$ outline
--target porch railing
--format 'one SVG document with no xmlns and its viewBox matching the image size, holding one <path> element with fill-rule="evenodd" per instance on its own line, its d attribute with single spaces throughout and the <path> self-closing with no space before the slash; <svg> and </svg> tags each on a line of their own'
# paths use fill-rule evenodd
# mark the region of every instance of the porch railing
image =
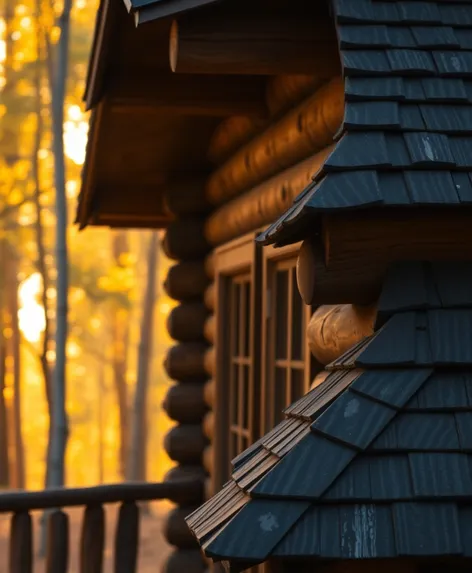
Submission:
<svg viewBox="0 0 472 573">
<path fill-rule="evenodd" d="M 162 483 L 133 483 L 106 485 L 82 488 L 66 488 L 37 491 L 5 492 L 0 494 L 0 513 L 12 513 L 10 529 L 9 573 L 33 573 L 33 532 L 31 512 L 35 510 L 49 510 L 45 573 L 67 573 L 69 564 L 69 518 L 64 509 L 79 506 L 86 507 L 83 516 L 79 555 L 79 573 L 102 573 L 105 541 L 105 519 L 104 504 L 120 503 L 115 535 L 114 558 L 114 573 L 136 573 L 139 539 L 139 509 L 137 502 L 160 500 L 166 499 L 181 504 L 201 495 L 202 484 L 201 480 L 181 479 Z"/>
</svg>

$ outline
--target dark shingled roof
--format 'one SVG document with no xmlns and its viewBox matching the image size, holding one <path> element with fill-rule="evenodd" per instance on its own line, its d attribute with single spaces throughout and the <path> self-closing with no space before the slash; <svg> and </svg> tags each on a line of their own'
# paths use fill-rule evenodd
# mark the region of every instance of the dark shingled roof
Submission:
<svg viewBox="0 0 472 573">
<path fill-rule="evenodd" d="M 229 561 L 232 571 L 273 558 L 361 559 L 437 556 L 472 556 L 472 324 L 471 263 L 409 263 L 396 265 L 388 275 L 379 303 L 377 330 L 327 367 L 331 372 L 325 382 L 286 409 L 283 421 L 233 462 L 233 477 L 218 494 L 187 518 L 188 525 L 210 558 Z"/>
<path fill-rule="evenodd" d="M 312 183 L 295 200 L 293 206 L 263 233 L 257 239 L 262 244 L 276 243 L 280 245 L 296 242 L 304 238 L 322 213 L 338 210 L 385 207 L 441 206 L 472 205 L 472 48 L 472 0 L 381 1 L 377 0 L 332 0 L 345 82 L 345 115 L 337 145 Z"/>
</svg>

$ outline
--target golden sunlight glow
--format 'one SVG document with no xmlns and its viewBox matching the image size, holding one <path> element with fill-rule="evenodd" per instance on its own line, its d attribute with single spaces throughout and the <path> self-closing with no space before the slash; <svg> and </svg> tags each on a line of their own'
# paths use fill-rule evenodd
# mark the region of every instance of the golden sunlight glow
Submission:
<svg viewBox="0 0 472 573">
<path fill-rule="evenodd" d="M 26 339 L 32 343 L 37 343 L 41 339 L 41 335 L 45 328 L 45 316 L 43 307 L 38 303 L 37 299 L 41 292 L 42 286 L 42 279 L 40 274 L 36 272 L 29 276 L 20 284 L 18 292 L 20 307 L 18 312 L 19 326 L 21 331 Z"/>
<path fill-rule="evenodd" d="M 85 155 L 88 132 L 88 122 L 85 120 L 83 115 L 79 106 L 75 105 L 70 105 L 67 110 L 67 119 L 64 124 L 64 143 L 66 156 L 77 165 L 82 165 L 85 160 Z"/>
</svg>

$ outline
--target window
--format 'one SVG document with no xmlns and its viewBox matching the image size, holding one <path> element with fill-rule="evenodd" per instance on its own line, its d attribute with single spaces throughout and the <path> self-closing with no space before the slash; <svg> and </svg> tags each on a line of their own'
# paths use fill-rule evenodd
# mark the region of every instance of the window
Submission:
<svg viewBox="0 0 472 573">
<path fill-rule="evenodd" d="M 277 423 L 282 420 L 284 408 L 307 392 L 315 374 L 320 368 L 309 351 L 306 334 L 306 329 L 313 310 L 303 303 L 298 290 L 296 276 L 296 264 L 300 244 L 281 248 L 266 248 L 263 254 L 263 290 L 266 294 L 265 298 L 263 322 L 264 326 L 262 351 L 264 358 L 262 365 L 262 376 L 265 400 L 263 432 L 267 432 Z"/>
<path fill-rule="evenodd" d="M 260 322 L 256 317 L 260 295 L 259 265 L 257 248 L 254 241 L 256 235 L 252 234 L 218 248 L 215 252 L 215 260 L 217 296 L 217 335 L 215 344 L 217 359 L 217 391 L 215 415 L 215 466 L 214 486 L 218 489 L 229 479 L 231 468 L 230 461 L 248 447 L 259 437 L 260 428 L 259 419 L 260 375 L 260 334 L 258 330 Z"/>
</svg>

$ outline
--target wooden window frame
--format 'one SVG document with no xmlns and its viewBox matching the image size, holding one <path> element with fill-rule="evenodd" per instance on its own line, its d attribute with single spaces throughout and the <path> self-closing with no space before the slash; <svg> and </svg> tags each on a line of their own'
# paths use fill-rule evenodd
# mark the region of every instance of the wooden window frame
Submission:
<svg viewBox="0 0 472 573">
<path fill-rule="evenodd" d="M 251 286 L 249 328 L 249 362 L 250 369 L 248 381 L 249 395 L 249 430 L 247 438 L 251 444 L 260 436 L 259 414 L 260 380 L 260 319 L 258 319 L 261 302 L 260 258 L 261 253 L 255 242 L 256 233 L 251 233 L 219 247 L 214 251 L 216 297 L 215 312 L 217 321 L 215 343 L 216 362 L 215 383 L 215 428 L 213 445 L 214 449 L 214 469 L 212 477 L 212 487 L 214 492 L 220 490 L 228 477 L 228 450 L 230 435 L 230 396 L 231 390 L 227 376 L 227 367 L 229 358 L 228 343 L 231 332 L 228 326 L 228 299 L 227 286 L 234 277 L 249 275 Z"/>
<path fill-rule="evenodd" d="M 266 433 L 273 427 L 276 415 L 275 408 L 275 371 L 275 324 L 277 297 L 273 291 L 275 279 L 275 273 L 282 267 L 295 267 L 299 252 L 302 242 L 277 248 L 273 247 L 266 247 L 262 254 L 262 288 L 264 303 L 261 320 L 262 328 L 261 352 L 263 357 L 261 365 L 261 390 L 265 407 L 261 413 L 261 433 Z M 310 351 L 306 334 L 302 331 L 303 356 L 302 360 L 304 364 L 303 389 L 305 393 L 308 391 L 315 375 L 322 368 L 316 361 Z M 304 324 L 307 325 L 313 313 L 313 307 L 304 304 L 303 310 Z M 293 286 L 290 282 L 287 294 L 287 300 L 291 300 Z M 287 355 L 287 371 L 293 361 L 291 357 Z M 288 341 L 286 345 L 290 346 L 292 334 L 288 330 L 287 335 Z M 290 324 L 290 310 L 287 320 Z"/>
</svg>

